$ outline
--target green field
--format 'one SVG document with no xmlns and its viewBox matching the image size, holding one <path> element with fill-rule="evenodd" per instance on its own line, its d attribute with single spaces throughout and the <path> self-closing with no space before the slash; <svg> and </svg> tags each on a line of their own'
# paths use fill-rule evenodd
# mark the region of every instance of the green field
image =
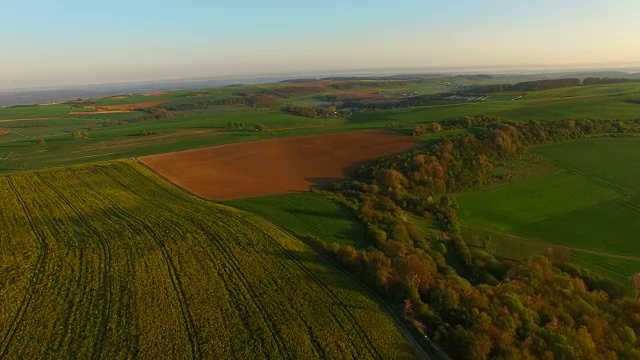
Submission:
<svg viewBox="0 0 640 360">
<path fill-rule="evenodd" d="M 640 248 L 636 234 L 640 232 L 640 206 L 636 192 L 640 187 L 640 142 L 636 139 L 589 139 L 539 147 L 532 150 L 551 160 L 557 167 L 554 171 L 543 170 L 541 175 L 459 194 L 461 220 L 466 223 L 524 237 L 528 240 L 542 244 L 552 244 L 573 248 L 579 259 L 578 263 L 595 270 L 601 269 L 606 262 L 612 264 L 607 274 L 615 273 L 618 280 L 625 278 L 637 270 L 640 263 Z M 523 255 L 530 252 L 528 245 L 522 247 Z M 500 243 L 507 242 L 499 235 L 495 238 Z M 517 259 L 517 248 L 509 256 Z M 590 251 L 603 254 L 586 254 L 580 250 Z M 617 258 L 606 255 L 630 257 L 635 259 Z M 472 230 L 468 237 L 473 238 Z"/>
<path fill-rule="evenodd" d="M 386 359 L 413 358 L 413 352 L 392 321 L 362 287 L 303 243 L 255 216 L 226 206 L 205 202 L 189 196 L 132 161 L 119 161 L 0 177 L 0 229 L 0 297 L 3 301 L 0 316 L 0 358 L 23 359 L 52 358 L 229 358 L 246 359 L 269 358 L 363 358 Z"/>
<path fill-rule="evenodd" d="M 309 192 L 230 201 L 228 204 L 260 215 L 273 222 L 299 235 L 306 236 L 312 236 L 323 240 L 328 243 L 342 244 L 351 244 L 360 248 L 369 246 L 363 224 L 354 216 L 350 210 L 332 201 L 321 195 Z"/>
<path fill-rule="evenodd" d="M 35 105 L 33 106 L 21 106 L 0 108 L 0 120 L 19 119 L 41 118 L 58 117 L 66 115 L 70 112 L 70 106 L 66 105 L 41 105 L 39 106 Z"/>
</svg>

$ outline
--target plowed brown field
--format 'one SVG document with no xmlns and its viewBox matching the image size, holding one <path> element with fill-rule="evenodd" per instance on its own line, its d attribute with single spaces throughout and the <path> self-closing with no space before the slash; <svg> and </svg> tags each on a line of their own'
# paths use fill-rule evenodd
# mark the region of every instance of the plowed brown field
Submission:
<svg viewBox="0 0 640 360">
<path fill-rule="evenodd" d="M 268 140 L 234 144 L 148 156 L 138 159 L 143 163 L 176 184 L 201 197 L 212 200 L 226 200 L 308 190 L 311 185 L 322 185 L 347 175 L 350 169 L 359 163 L 394 153 L 407 151 L 417 147 L 416 141 L 410 137 L 382 131 L 359 131 L 353 132 Z"/>
</svg>

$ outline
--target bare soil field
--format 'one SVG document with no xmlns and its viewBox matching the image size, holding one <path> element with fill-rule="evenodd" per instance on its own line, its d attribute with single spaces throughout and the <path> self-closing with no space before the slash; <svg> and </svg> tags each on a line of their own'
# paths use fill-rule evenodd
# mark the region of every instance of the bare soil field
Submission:
<svg viewBox="0 0 640 360">
<path fill-rule="evenodd" d="M 0 135 L 4 135 L 10 133 L 6 130 L 0 130 Z"/>
<path fill-rule="evenodd" d="M 145 108 L 149 108 L 155 106 L 168 102 L 168 100 L 162 100 L 160 101 L 154 101 L 134 103 L 129 104 L 115 105 L 90 106 L 86 106 L 86 108 L 92 108 L 101 111 L 131 111 L 137 109 Z"/>
<path fill-rule="evenodd" d="M 170 94 L 170 92 L 163 91 L 161 92 L 155 92 L 143 94 L 144 96 L 149 97 L 161 96 Z"/>
<path fill-rule="evenodd" d="M 394 153 L 407 151 L 417 147 L 417 143 L 414 138 L 383 131 L 359 131 L 353 132 L 267 140 L 233 144 L 142 157 L 138 160 L 171 181 L 198 196 L 211 200 L 227 200 L 309 190 L 311 185 L 323 185 L 348 175 L 350 169 L 360 163 Z"/>
</svg>

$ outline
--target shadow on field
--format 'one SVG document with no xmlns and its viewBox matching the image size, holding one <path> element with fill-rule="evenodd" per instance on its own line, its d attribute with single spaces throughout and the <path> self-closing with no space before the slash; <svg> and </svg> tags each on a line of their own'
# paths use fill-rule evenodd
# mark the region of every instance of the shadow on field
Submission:
<svg viewBox="0 0 640 360">
<path fill-rule="evenodd" d="M 303 209 L 291 208 L 284 208 L 286 209 L 282 209 L 282 210 L 298 215 L 305 215 L 329 218 L 341 220 L 345 220 L 344 214 L 340 214 L 338 215 L 320 211 Z"/>
<path fill-rule="evenodd" d="M 284 252 L 273 253 L 272 255 L 285 260 L 297 262 L 298 265 L 304 267 L 306 273 L 311 277 L 313 282 L 320 284 L 324 284 L 335 290 L 331 291 L 332 295 L 340 292 L 336 290 L 344 290 L 357 293 L 369 297 L 372 295 L 366 289 L 356 282 L 346 273 L 344 269 L 337 267 L 335 263 L 324 256 L 314 252 L 310 253 L 291 250 Z M 352 309 L 356 309 L 367 310 L 368 308 L 357 303 L 348 303 L 348 296 L 340 296 L 340 303 L 347 308 Z"/>
<path fill-rule="evenodd" d="M 322 188 L 327 186 L 339 180 L 340 180 L 340 178 L 330 177 L 308 177 L 304 179 L 312 184 L 310 185 L 317 188 Z"/>
</svg>

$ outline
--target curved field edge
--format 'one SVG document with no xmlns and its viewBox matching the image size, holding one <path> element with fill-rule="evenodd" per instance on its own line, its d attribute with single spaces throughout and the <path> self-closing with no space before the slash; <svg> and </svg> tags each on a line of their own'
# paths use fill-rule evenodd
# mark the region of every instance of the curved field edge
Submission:
<svg viewBox="0 0 640 360">
<path fill-rule="evenodd" d="M 106 163 L 1 177 L 2 206 L 23 204 L 31 219 L 29 225 L 20 206 L 6 207 L 1 220 L 9 226 L 9 240 L 0 246 L 1 269 L 4 281 L 1 292 L 6 312 L 0 319 L 0 350 L 9 358 L 75 357 L 114 358 L 190 357 L 195 358 L 320 358 L 350 357 L 383 359 L 415 357 L 411 347 L 378 303 L 346 274 L 301 242 L 254 215 L 222 205 L 207 202 L 191 196 L 131 160 Z"/>
</svg>

